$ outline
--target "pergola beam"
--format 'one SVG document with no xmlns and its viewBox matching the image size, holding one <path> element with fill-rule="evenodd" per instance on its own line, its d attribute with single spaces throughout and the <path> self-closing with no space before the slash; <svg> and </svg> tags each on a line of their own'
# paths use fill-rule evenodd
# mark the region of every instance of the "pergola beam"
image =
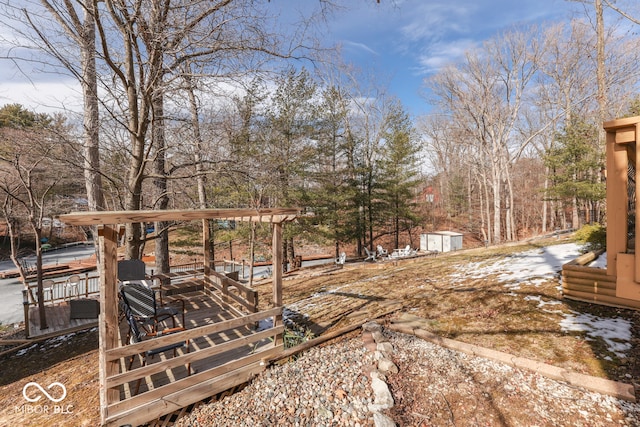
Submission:
<svg viewBox="0 0 640 427">
<path fill-rule="evenodd" d="M 113 211 L 79 212 L 61 215 L 60 220 L 66 224 L 79 226 L 84 225 L 99 225 L 167 221 L 187 221 L 209 219 L 220 219 L 272 223 L 281 223 L 294 220 L 301 210 L 295 208 L 275 208 L 273 209 L 213 209 L 157 210 L 135 211 Z"/>
</svg>

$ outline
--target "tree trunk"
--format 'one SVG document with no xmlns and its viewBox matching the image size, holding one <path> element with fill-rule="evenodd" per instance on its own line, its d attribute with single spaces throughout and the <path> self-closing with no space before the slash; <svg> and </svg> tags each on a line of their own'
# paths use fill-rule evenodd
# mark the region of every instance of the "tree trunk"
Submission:
<svg viewBox="0 0 640 427">
<path fill-rule="evenodd" d="M 199 207 L 205 210 L 208 206 L 206 187 L 207 180 L 202 159 L 202 154 L 203 146 L 200 125 L 198 102 L 195 95 L 195 90 L 191 75 L 191 66 L 187 64 L 184 79 L 186 83 L 189 102 L 189 106 L 191 118 L 191 123 L 193 127 L 193 136 L 195 145 L 194 156 L 194 160 L 196 172 L 196 179 Z M 208 220 L 209 231 L 210 239 L 206 248 L 208 260 L 204 261 L 212 263 L 215 257 L 214 242 L 214 229 L 212 221 Z"/>
<path fill-rule="evenodd" d="M 80 82 L 82 87 L 84 107 L 83 126 L 84 133 L 83 137 L 84 175 L 88 206 L 89 211 L 100 211 L 105 209 L 105 205 L 100 168 L 99 145 L 99 111 L 95 51 L 96 47 L 95 42 L 96 33 L 95 29 L 94 2 L 88 2 L 85 8 L 81 39 L 81 58 L 82 78 Z M 91 232 L 96 252 L 98 251 L 98 245 L 97 226 L 91 226 Z"/>
<path fill-rule="evenodd" d="M 43 278 L 42 251 L 40 239 L 41 237 L 41 228 L 33 226 L 33 229 L 35 237 L 36 260 L 37 282 L 38 308 L 40 324 L 40 330 L 47 329 L 48 327 L 44 302 Z M 52 299 L 53 297 L 53 290 L 52 292 Z M 28 328 L 28 325 L 24 326 Z"/>
<path fill-rule="evenodd" d="M 606 95 L 606 85 L 605 42 L 603 9 L 602 0 L 595 0 L 596 18 L 597 46 L 597 67 L 596 71 L 597 85 L 598 117 L 599 121 L 598 126 L 598 133 L 600 145 L 604 147 L 606 134 L 602 125 L 605 119 L 607 102 Z"/>
<path fill-rule="evenodd" d="M 154 177 L 153 182 L 156 194 L 156 200 L 155 209 L 160 210 L 164 210 L 168 209 L 169 199 L 167 192 L 167 184 L 165 159 L 166 153 L 164 109 L 162 88 L 154 93 L 153 106 L 152 137 L 156 155 L 153 162 L 154 168 Z M 170 271 L 169 245 L 168 241 L 169 223 L 165 222 L 155 222 L 156 235 L 155 242 L 155 263 L 158 273 L 164 274 Z"/>
<path fill-rule="evenodd" d="M 493 239 L 494 243 L 500 243 L 501 239 L 501 206 L 502 208 L 501 199 L 501 185 L 499 172 L 495 170 L 493 172 L 493 180 L 492 184 L 493 196 L 493 222 L 494 220 L 493 229 Z"/>
</svg>

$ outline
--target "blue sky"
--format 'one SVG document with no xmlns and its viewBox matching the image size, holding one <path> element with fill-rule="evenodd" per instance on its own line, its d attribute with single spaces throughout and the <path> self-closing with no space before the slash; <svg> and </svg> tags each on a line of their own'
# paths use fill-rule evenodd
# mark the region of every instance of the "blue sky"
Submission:
<svg viewBox="0 0 640 427">
<path fill-rule="evenodd" d="M 401 99 L 410 113 L 416 115 L 427 113 L 429 106 L 420 92 L 424 90 L 423 80 L 445 64 L 458 59 L 468 50 L 501 31 L 517 25 L 524 25 L 571 19 L 571 9 L 583 14 L 582 9 L 576 9 L 576 4 L 561 0 L 381 0 L 379 5 L 375 0 L 352 0 L 350 10 L 338 13 L 329 25 L 329 37 L 342 44 L 344 58 L 366 70 L 374 70 L 383 82 L 388 82 L 389 91 Z"/>
<path fill-rule="evenodd" d="M 345 61 L 354 63 L 367 74 L 373 72 L 382 86 L 388 86 L 388 91 L 402 100 L 409 113 L 419 115 L 428 112 L 429 106 L 420 92 L 424 89 L 423 80 L 448 62 L 457 60 L 468 50 L 501 31 L 516 25 L 548 22 L 571 19 L 570 10 L 580 6 L 565 0 L 380 0 L 380 5 L 374 0 L 333 0 L 344 7 L 332 15 L 323 39 L 326 44 L 340 43 Z M 58 75 L 32 74 L 30 82 L 5 61 L 0 61 L 0 105 L 16 102 L 39 111 L 56 111 L 63 105 L 67 108 L 80 109 L 76 83 L 71 79 Z M 319 0 L 271 0 L 271 7 L 289 11 L 301 7 L 317 7 Z"/>
</svg>

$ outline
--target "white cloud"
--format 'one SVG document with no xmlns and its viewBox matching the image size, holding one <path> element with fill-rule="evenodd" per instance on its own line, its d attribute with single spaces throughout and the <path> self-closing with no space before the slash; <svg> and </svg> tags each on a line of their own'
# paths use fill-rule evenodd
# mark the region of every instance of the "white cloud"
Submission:
<svg viewBox="0 0 640 427">
<path fill-rule="evenodd" d="M 49 113 L 67 111 L 71 111 L 78 112 L 82 110 L 82 99 L 79 84 L 73 80 L 68 80 L 56 82 L 37 82 L 31 83 L 23 81 L 10 81 L 4 80 L 0 82 L 0 105 L 18 103 L 29 109 L 44 113 Z"/>
<path fill-rule="evenodd" d="M 345 41 L 342 41 L 342 45 L 347 49 L 355 50 L 359 51 L 363 51 L 374 55 L 378 55 L 378 52 L 377 52 L 366 44 L 347 40 L 343 40 Z"/>
<path fill-rule="evenodd" d="M 419 65 L 417 70 L 417 74 L 422 75 L 437 71 L 449 63 L 455 62 L 463 57 L 465 53 L 478 44 L 477 41 L 470 39 L 459 39 L 449 42 L 437 43 L 430 46 L 423 52 L 418 55 L 416 60 Z"/>
</svg>

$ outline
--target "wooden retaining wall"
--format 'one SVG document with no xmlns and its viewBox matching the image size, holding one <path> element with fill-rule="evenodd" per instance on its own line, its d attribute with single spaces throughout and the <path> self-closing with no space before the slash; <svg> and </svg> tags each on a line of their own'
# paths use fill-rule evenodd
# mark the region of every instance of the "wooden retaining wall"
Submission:
<svg viewBox="0 0 640 427">
<path fill-rule="evenodd" d="M 564 297 L 574 300 L 622 308 L 640 309 L 640 301 L 616 297 L 616 289 L 617 277 L 607 275 L 607 270 L 603 268 L 588 267 L 584 265 L 596 259 L 603 251 L 597 252 L 590 252 L 579 257 L 572 261 L 563 265 L 562 272 L 562 292 Z"/>
</svg>

